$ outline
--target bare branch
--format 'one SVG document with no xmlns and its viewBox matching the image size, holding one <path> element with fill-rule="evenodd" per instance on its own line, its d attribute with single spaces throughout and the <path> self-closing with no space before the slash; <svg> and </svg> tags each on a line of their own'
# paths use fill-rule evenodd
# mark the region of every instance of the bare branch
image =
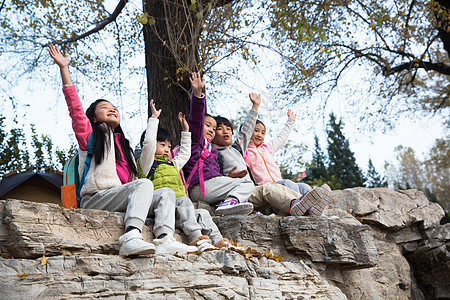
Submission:
<svg viewBox="0 0 450 300">
<path fill-rule="evenodd" d="M 7 0 L 3 0 L 3 1 L 0 7 L 0 13 L 1 11 L 2 10 L 4 5 L 6 1 Z"/>
<path fill-rule="evenodd" d="M 84 33 L 79 35 L 75 34 L 70 38 L 65 40 L 59 41 L 55 41 L 51 42 L 54 44 L 61 45 L 72 43 L 76 41 L 80 40 L 90 35 L 98 32 L 104 28 L 107 25 L 112 22 L 114 22 L 125 6 L 128 0 L 120 0 L 115 9 L 113 13 L 105 19 L 97 24 L 94 28 Z M 44 48 L 48 47 L 50 43 L 43 45 Z"/>
<path fill-rule="evenodd" d="M 420 61 L 413 61 L 405 63 L 404 63 L 393 68 L 386 69 L 384 72 L 385 75 L 388 76 L 401 71 L 406 70 L 417 69 L 421 68 L 427 71 L 428 71 L 432 70 L 445 75 L 450 75 L 450 66 L 443 63 L 436 63 Z"/>
</svg>

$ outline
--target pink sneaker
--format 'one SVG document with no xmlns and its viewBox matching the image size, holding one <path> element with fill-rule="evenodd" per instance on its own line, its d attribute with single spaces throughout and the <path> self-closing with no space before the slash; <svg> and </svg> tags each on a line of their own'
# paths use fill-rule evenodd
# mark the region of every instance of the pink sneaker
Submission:
<svg viewBox="0 0 450 300">
<path fill-rule="evenodd" d="M 296 199 L 291 206 L 289 213 L 295 216 L 301 216 L 305 215 L 308 211 L 312 216 L 321 216 L 328 202 L 330 202 L 331 193 L 325 188 L 319 187 L 313 189 L 304 195 Z"/>
</svg>

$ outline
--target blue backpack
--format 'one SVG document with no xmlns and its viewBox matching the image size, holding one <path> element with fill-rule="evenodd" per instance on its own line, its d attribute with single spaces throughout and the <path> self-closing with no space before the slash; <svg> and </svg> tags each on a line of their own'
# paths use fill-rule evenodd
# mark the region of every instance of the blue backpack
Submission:
<svg viewBox="0 0 450 300">
<path fill-rule="evenodd" d="M 84 166 L 84 171 L 81 180 L 79 178 L 78 165 L 79 167 L 79 155 L 78 153 L 71 157 L 66 163 L 64 167 L 63 174 L 63 185 L 61 188 L 61 197 L 62 203 L 65 208 L 76 208 L 80 206 L 81 197 L 80 194 L 81 189 L 85 182 L 85 179 L 90 167 L 93 155 L 94 155 L 93 136 L 92 132 L 88 140 L 87 149 L 87 155 Z"/>
</svg>

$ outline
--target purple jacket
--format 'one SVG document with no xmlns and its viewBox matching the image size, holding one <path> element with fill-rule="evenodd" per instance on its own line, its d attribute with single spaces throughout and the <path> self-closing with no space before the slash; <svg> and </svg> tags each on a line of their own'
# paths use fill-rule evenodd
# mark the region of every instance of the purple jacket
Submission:
<svg viewBox="0 0 450 300">
<path fill-rule="evenodd" d="M 190 106 L 190 114 L 188 120 L 189 125 L 192 136 L 191 156 L 189 160 L 183 168 L 186 180 L 190 175 L 195 165 L 199 159 L 205 143 L 205 139 L 203 133 L 205 114 L 205 96 L 199 98 L 192 94 Z M 211 153 L 213 154 L 214 158 L 210 156 L 205 159 L 203 169 L 204 179 L 205 181 L 211 178 L 221 176 L 218 163 L 216 160 L 218 156 L 218 150 L 211 146 Z M 189 185 L 190 188 L 199 184 L 198 170 L 195 172 Z"/>
</svg>

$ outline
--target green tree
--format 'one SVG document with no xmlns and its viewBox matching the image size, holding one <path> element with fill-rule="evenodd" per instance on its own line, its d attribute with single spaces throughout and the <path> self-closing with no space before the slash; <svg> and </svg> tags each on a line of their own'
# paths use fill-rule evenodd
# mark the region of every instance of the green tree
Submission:
<svg viewBox="0 0 450 300">
<path fill-rule="evenodd" d="M 308 167 L 307 176 L 304 182 L 309 184 L 312 186 L 320 186 L 324 184 L 327 184 L 334 190 L 343 188 L 341 182 L 338 180 L 336 175 L 333 175 L 328 172 L 327 159 L 320 146 L 319 141 L 317 136 L 315 136 L 315 148 L 312 160 Z"/>
<path fill-rule="evenodd" d="M 368 166 L 368 170 L 366 176 L 366 187 L 370 188 L 381 187 L 387 187 L 387 181 L 379 175 L 374 166 L 371 159 L 369 158 Z"/>
<path fill-rule="evenodd" d="M 331 113 L 329 125 L 327 130 L 328 138 L 328 147 L 327 147 L 329 163 L 328 172 L 331 176 L 335 176 L 334 179 L 344 188 L 363 186 L 365 180 L 361 170 L 356 163 L 354 155 L 350 148 L 348 140 L 345 137 L 342 132 L 342 121 L 337 122 L 333 113 Z"/>
<path fill-rule="evenodd" d="M 8 133 L 5 129 L 5 117 L 0 115 L 0 175 L 2 176 L 7 173 L 11 171 L 24 169 L 29 166 L 30 159 L 28 151 L 26 149 L 26 141 L 25 136 L 22 130 L 18 128 L 13 128 Z"/>
<path fill-rule="evenodd" d="M 329 175 L 326 166 L 326 158 L 320 146 L 319 141 L 317 135 L 315 135 L 314 140 L 315 141 L 314 146 L 315 148 L 311 164 L 309 168 L 309 171 L 308 178 L 312 180 L 317 179 L 315 180 L 320 180 L 324 181 L 328 180 L 330 176 Z"/>
<path fill-rule="evenodd" d="M 53 172 L 62 171 L 65 163 L 72 155 L 76 153 L 76 147 L 72 144 L 69 149 L 54 149 L 52 139 L 47 135 L 39 135 L 32 123 L 31 128 L 32 132 L 31 141 L 31 146 L 27 144 L 27 139 L 25 134 L 21 128 L 12 128 L 8 133 L 5 129 L 5 117 L 0 115 L 0 177 L 10 172 L 15 171 L 19 172 L 28 171 Z"/>
</svg>

